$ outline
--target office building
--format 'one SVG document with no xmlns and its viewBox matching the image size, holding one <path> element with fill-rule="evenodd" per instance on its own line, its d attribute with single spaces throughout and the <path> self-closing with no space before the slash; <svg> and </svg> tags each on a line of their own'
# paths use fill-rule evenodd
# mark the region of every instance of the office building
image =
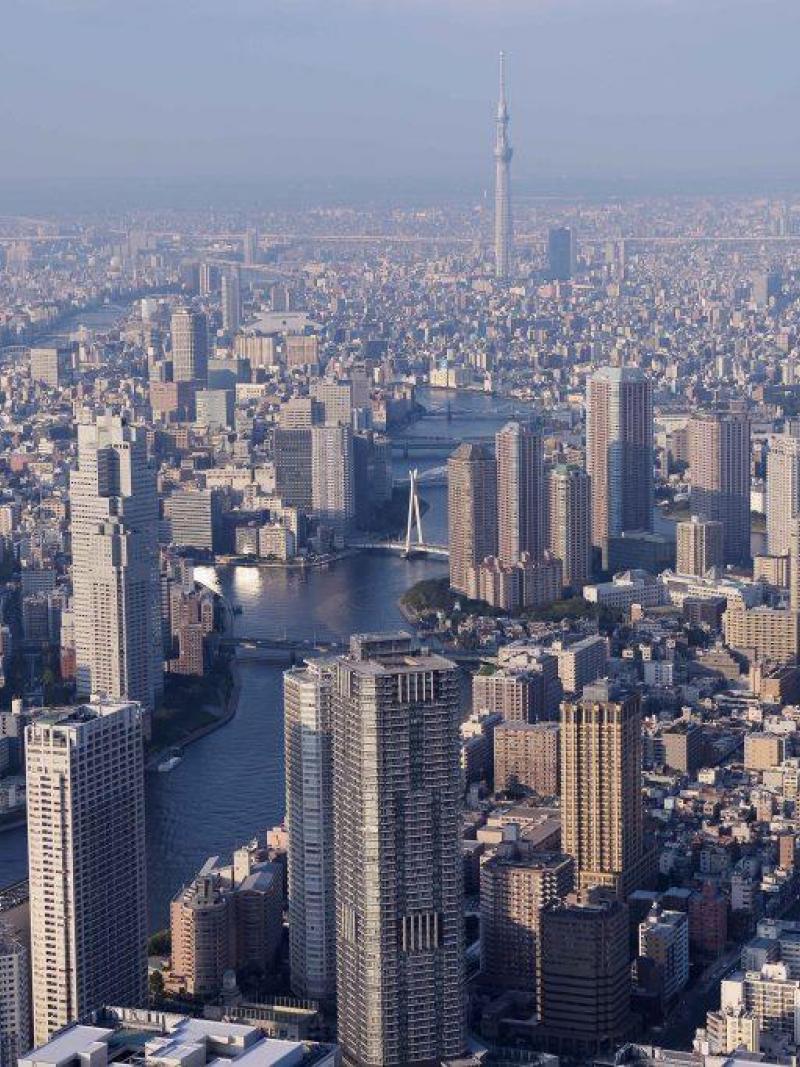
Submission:
<svg viewBox="0 0 800 1067">
<path fill-rule="evenodd" d="M 586 466 L 591 482 L 592 544 L 605 551 L 608 538 L 626 531 L 653 529 L 653 416 L 651 383 L 638 368 L 604 367 L 593 374 L 587 383 Z"/>
<path fill-rule="evenodd" d="M 541 436 L 529 427 L 516 422 L 508 422 L 496 435 L 498 527 L 498 546 L 497 557 L 503 565 L 517 565 L 526 553 L 534 561 L 540 559 L 544 551 L 546 530 L 545 513 L 546 503 L 544 479 L 543 448 Z"/>
<path fill-rule="evenodd" d="M 592 536 L 590 478 L 584 469 L 574 466 L 558 465 L 550 470 L 548 477 L 548 545 L 553 555 L 562 560 L 564 585 L 578 592 L 589 579 L 591 571 L 591 540 Z"/>
<path fill-rule="evenodd" d="M 31 1026 L 29 949 L 19 933 L 0 920 L 0 1067 L 15 1067 L 20 1056 L 30 1048 L 32 1034 Z"/>
<path fill-rule="evenodd" d="M 229 389 L 201 389 L 196 392 L 196 413 L 195 422 L 198 427 L 219 431 L 232 429 L 234 424 L 235 393 Z"/>
<path fill-rule="evenodd" d="M 164 500 L 164 513 L 170 542 L 175 546 L 193 548 L 213 552 L 217 546 L 222 512 L 222 497 L 219 490 L 193 490 L 177 490 Z"/>
<path fill-rule="evenodd" d="M 688 520 L 676 524 L 677 545 L 676 571 L 680 574 L 704 577 L 711 568 L 722 568 L 724 564 L 724 530 L 721 521 L 704 519 L 694 515 Z"/>
<path fill-rule="evenodd" d="M 500 721 L 493 730 L 494 752 L 494 786 L 497 793 L 520 787 L 546 797 L 557 796 L 559 792 L 559 724 L 554 722 L 536 722 Z"/>
<path fill-rule="evenodd" d="M 584 687 L 581 700 L 562 703 L 561 734 L 561 760 L 562 848 L 576 860 L 576 881 L 580 889 L 596 886 L 610 887 L 623 900 L 635 889 L 643 887 L 649 878 L 650 857 L 644 848 L 641 785 L 641 715 L 638 694 L 626 691 L 604 680 Z"/>
<path fill-rule="evenodd" d="M 71 346 L 46 346 L 30 348 L 30 372 L 32 381 L 55 389 L 67 385 L 71 379 L 73 354 Z"/>
<path fill-rule="evenodd" d="M 780 557 L 788 554 L 793 521 L 800 513 L 800 436 L 784 433 L 770 438 L 770 445 L 766 463 L 767 474 L 766 489 L 767 550 L 771 555 Z"/>
<path fill-rule="evenodd" d="M 228 335 L 232 335 L 238 332 L 241 324 L 241 295 L 240 278 L 238 269 L 226 271 L 222 276 L 221 283 L 221 298 L 223 331 Z"/>
<path fill-rule="evenodd" d="M 484 446 L 462 443 L 448 459 L 448 536 L 450 552 L 450 584 L 452 589 L 475 599 L 479 592 L 478 568 L 487 557 L 496 556 L 497 546 L 497 466 L 494 458 Z"/>
<path fill-rule="evenodd" d="M 329 1004 L 335 1001 L 336 973 L 336 937 L 333 882 L 334 877 L 332 771 L 332 732 L 331 707 L 334 666 L 328 662 L 313 660 L 304 666 L 284 673 L 284 706 L 286 805 L 285 823 L 288 841 L 289 943 L 292 993 L 297 997 Z"/>
<path fill-rule="evenodd" d="M 147 973 L 147 921 L 143 751 L 143 717 L 139 703 L 95 702 L 85 705 L 58 709 L 38 717 L 26 729 L 26 771 L 33 992 L 34 1041 L 44 1042 L 67 1023 L 106 1003 L 145 1004 Z"/>
<path fill-rule="evenodd" d="M 482 863 L 480 873 L 481 951 L 481 982 L 492 990 L 505 989 L 523 990 L 535 993 L 537 989 L 541 911 L 549 902 L 563 900 L 573 888 L 574 866 L 572 858 L 563 854 L 543 852 L 532 847 L 520 837 L 517 824 L 509 824 L 503 828 L 503 840 L 489 859 Z"/>
<path fill-rule="evenodd" d="M 548 235 L 548 272 L 551 279 L 557 281 L 569 281 L 574 276 L 577 260 L 577 244 L 574 232 L 570 227 L 556 227 L 550 229 Z"/>
<path fill-rule="evenodd" d="M 750 418 L 744 412 L 719 412 L 693 416 L 688 423 L 692 512 L 702 518 L 721 522 L 724 530 L 724 546 L 723 559 L 725 564 L 746 564 L 750 558 Z"/>
<path fill-rule="evenodd" d="M 500 76 L 499 95 L 495 128 L 495 145 L 494 149 L 495 169 L 495 203 L 494 234 L 495 274 L 498 279 L 505 279 L 511 274 L 513 250 L 513 229 L 510 184 L 510 164 L 513 152 L 508 135 L 509 114 L 506 97 L 505 70 L 505 55 L 500 52 Z"/>
<path fill-rule="evenodd" d="M 563 903 L 554 901 L 545 906 L 540 917 L 540 960 L 539 1009 L 541 1022 L 548 1036 L 548 1047 L 579 1058 L 580 1063 L 593 1053 L 612 1050 L 624 1041 L 631 1031 L 629 946 L 627 909 L 619 902 L 606 900 L 593 903 Z"/>
<path fill-rule="evenodd" d="M 173 374 L 173 382 L 189 381 L 204 385 L 207 380 L 208 350 L 208 325 L 205 315 L 186 307 L 179 307 L 172 313 L 171 324 Z"/>
<path fill-rule="evenodd" d="M 321 405 L 323 414 L 322 421 L 328 426 L 351 426 L 354 406 L 353 383 L 348 380 L 337 380 L 330 378 L 323 378 L 312 383 L 310 391 L 312 399 Z"/>
<path fill-rule="evenodd" d="M 674 569 L 676 560 L 676 545 L 675 538 L 649 531 L 624 531 L 618 535 L 609 536 L 607 556 L 605 567 L 611 574 L 631 570 L 643 570 L 653 574 L 658 574 L 668 569 Z"/>
<path fill-rule="evenodd" d="M 119 416 L 105 414 L 78 426 L 78 466 L 70 478 L 73 603 L 77 685 L 80 696 L 98 695 L 139 701 L 151 710 L 162 687 L 162 658 L 158 596 L 157 494 L 154 473 L 148 463 L 144 430 L 130 426 Z"/>
<path fill-rule="evenodd" d="M 463 880 L 460 838 L 461 769 L 459 759 L 461 718 L 457 667 L 447 659 L 418 651 L 413 639 L 403 634 L 354 636 L 350 654 L 338 661 L 333 696 L 333 762 L 337 931 L 337 1000 L 338 1038 L 346 1065 L 430 1065 L 463 1054 L 465 1047 L 463 975 Z"/>
<path fill-rule="evenodd" d="M 351 426 L 335 424 L 311 427 L 312 460 L 312 510 L 317 520 L 343 536 L 352 526 L 356 511 L 354 471 L 353 436 Z"/>
<path fill-rule="evenodd" d="M 288 429 L 281 427 L 275 428 L 273 440 L 276 488 L 276 493 L 284 504 L 295 507 L 307 512 L 311 512 L 313 500 L 313 458 L 311 422 L 306 426 Z"/>
</svg>

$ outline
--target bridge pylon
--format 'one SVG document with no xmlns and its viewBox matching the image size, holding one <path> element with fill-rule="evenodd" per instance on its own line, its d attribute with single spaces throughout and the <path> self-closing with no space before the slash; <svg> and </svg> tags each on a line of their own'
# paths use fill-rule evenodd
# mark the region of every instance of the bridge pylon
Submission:
<svg viewBox="0 0 800 1067">
<path fill-rule="evenodd" d="M 419 551 L 423 551 L 424 542 L 418 492 L 418 468 L 409 469 L 409 497 L 405 547 L 403 555 L 407 558 L 413 554 L 412 543 L 412 534 L 416 528 L 416 543 Z"/>
</svg>

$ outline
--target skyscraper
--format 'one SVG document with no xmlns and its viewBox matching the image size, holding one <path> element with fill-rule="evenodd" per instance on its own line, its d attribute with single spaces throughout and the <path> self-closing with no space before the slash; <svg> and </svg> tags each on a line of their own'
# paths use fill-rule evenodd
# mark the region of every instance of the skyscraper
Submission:
<svg viewBox="0 0 800 1067">
<path fill-rule="evenodd" d="M 151 711 L 162 686 L 157 535 L 158 511 L 155 476 L 148 464 L 144 431 L 128 425 L 122 417 L 107 413 L 78 426 L 78 468 L 71 473 L 70 489 L 77 693 L 138 701 Z"/>
<path fill-rule="evenodd" d="M 603 367 L 589 378 L 587 394 L 586 463 L 591 480 L 592 543 L 606 552 L 608 538 L 628 530 L 652 530 L 653 482 L 653 416 L 651 383 L 638 368 Z"/>
<path fill-rule="evenodd" d="M 332 776 L 332 735 L 331 706 L 334 666 L 327 661 L 315 660 L 284 673 L 284 704 L 286 807 L 285 823 L 288 836 L 288 880 L 291 989 L 296 996 L 329 1004 L 335 1000 L 336 972 L 336 931 L 335 927 Z"/>
<path fill-rule="evenodd" d="M 239 329 L 241 322 L 241 295 L 239 271 L 235 267 L 222 275 L 221 294 L 223 329 L 229 335 L 235 334 Z"/>
<path fill-rule="evenodd" d="M 26 755 L 34 1040 L 40 1044 L 67 1023 L 104 1004 L 144 1005 L 146 996 L 147 964 L 146 876 L 142 710 L 137 703 L 94 702 L 87 705 L 57 709 L 36 719 L 26 730 Z"/>
<path fill-rule="evenodd" d="M 179 307 L 172 313 L 171 322 L 173 377 L 174 382 L 193 381 L 204 385 L 207 381 L 208 353 L 208 331 L 206 316 L 187 307 Z"/>
<path fill-rule="evenodd" d="M 509 422 L 496 435 L 498 521 L 498 557 L 502 564 L 517 564 L 525 552 L 535 560 L 541 559 L 545 545 L 545 506 L 543 452 L 541 436 L 532 429 L 517 422 Z"/>
<path fill-rule="evenodd" d="M 642 886 L 649 876 L 649 854 L 644 850 L 641 787 L 641 714 L 637 693 L 622 691 L 605 680 L 585 686 L 581 700 L 562 703 L 561 739 L 562 849 L 575 859 L 577 887 L 605 886 L 611 888 L 624 900 L 629 892 Z"/>
<path fill-rule="evenodd" d="M 767 456 L 766 507 L 767 533 L 767 550 L 772 555 L 784 555 L 788 553 L 793 519 L 800 513 L 800 437 L 786 433 L 770 438 L 770 449 Z"/>
<path fill-rule="evenodd" d="M 696 415 L 689 422 L 689 452 L 692 512 L 703 518 L 721 521 L 724 529 L 724 563 L 729 564 L 745 564 L 750 558 L 750 418 L 745 412 L 716 412 Z"/>
<path fill-rule="evenodd" d="M 581 467 L 558 465 L 550 470 L 548 478 L 548 522 L 549 526 L 548 543 L 551 552 L 563 562 L 563 583 L 578 591 L 590 578 L 591 512 L 590 478 Z"/>
<path fill-rule="evenodd" d="M 318 521 L 331 527 L 340 534 L 346 533 L 355 517 L 355 502 L 353 436 L 350 426 L 328 425 L 311 427 L 312 460 L 312 509 Z"/>
<path fill-rule="evenodd" d="M 575 236 L 573 230 L 567 227 L 557 227 L 550 229 L 548 236 L 548 257 L 549 275 L 551 279 L 559 281 L 567 281 L 571 279 L 575 271 L 577 254 Z"/>
<path fill-rule="evenodd" d="M 483 445 L 462 443 L 448 459 L 448 533 L 450 552 L 450 584 L 452 589 L 471 597 L 478 596 L 477 569 L 485 558 L 496 555 L 497 545 L 497 467 L 495 459 Z"/>
<path fill-rule="evenodd" d="M 457 668 L 444 658 L 419 652 L 412 637 L 402 634 L 353 637 L 350 655 L 338 661 L 333 695 L 335 870 L 337 921 L 337 1000 L 338 1036 L 345 1064 L 361 1067 L 429 1065 L 462 1055 L 465 1043 L 463 989 L 463 881 L 460 843 L 461 774 L 459 756 L 460 698 Z"/>
<path fill-rule="evenodd" d="M 508 133 L 509 116 L 506 98 L 505 73 L 505 53 L 500 52 L 500 67 L 499 96 L 496 121 L 496 136 L 494 152 L 495 166 L 495 237 L 494 241 L 495 261 L 495 276 L 500 279 L 506 279 L 511 272 L 513 248 L 513 234 L 510 187 L 510 164 L 513 152 L 509 142 Z"/>
</svg>

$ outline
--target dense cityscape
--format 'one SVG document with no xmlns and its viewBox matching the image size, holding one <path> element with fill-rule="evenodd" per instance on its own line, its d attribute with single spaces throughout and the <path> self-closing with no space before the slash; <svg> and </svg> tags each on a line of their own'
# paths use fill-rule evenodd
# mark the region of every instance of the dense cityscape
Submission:
<svg viewBox="0 0 800 1067">
<path fill-rule="evenodd" d="M 548 1067 L 797 1065 L 800 1038 L 800 196 L 515 196 L 512 101 L 503 52 L 486 166 L 494 165 L 492 193 L 245 208 L 227 205 L 0 215 L 0 1067 L 295 1067 Z"/>
</svg>

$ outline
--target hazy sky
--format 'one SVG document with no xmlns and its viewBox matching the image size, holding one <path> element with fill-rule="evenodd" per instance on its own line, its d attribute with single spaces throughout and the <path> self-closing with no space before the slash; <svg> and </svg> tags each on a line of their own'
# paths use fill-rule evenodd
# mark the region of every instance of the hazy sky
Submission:
<svg viewBox="0 0 800 1067">
<path fill-rule="evenodd" d="M 559 179 L 743 179 L 800 179 L 800 2 L 794 0 L 0 0 L 0 181 L 37 177 L 290 178 L 344 179 L 363 174 L 384 181 L 428 178 L 474 188 L 489 183 L 497 50 L 508 52 L 515 179 L 546 185 Z"/>
</svg>

